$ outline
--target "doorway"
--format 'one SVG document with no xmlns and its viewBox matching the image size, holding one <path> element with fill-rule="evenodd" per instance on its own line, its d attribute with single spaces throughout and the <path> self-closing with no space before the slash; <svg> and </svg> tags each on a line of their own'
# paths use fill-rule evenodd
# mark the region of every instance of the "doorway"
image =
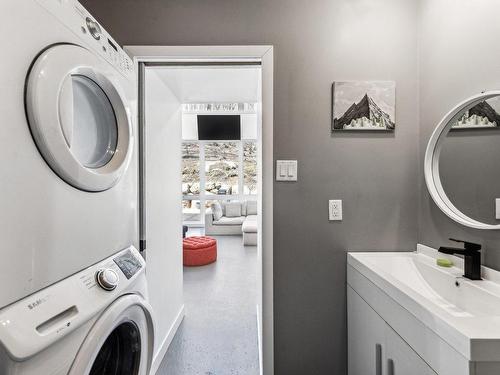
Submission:
<svg viewBox="0 0 500 375">
<path fill-rule="evenodd" d="M 224 203 L 254 201 L 258 209 L 257 225 L 259 233 L 257 241 L 256 272 L 259 276 L 255 288 L 258 301 L 255 307 L 256 333 L 259 346 L 257 356 L 261 361 L 258 365 L 258 373 L 272 374 L 272 297 L 272 71 L 272 47 L 262 47 L 258 53 L 264 53 L 254 58 L 239 56 L 228 61 L 228 56 L 206 58 L 207 47 L 162 47 L 157 51 L 162 57 L 143 56 L 136 58 L 140 64 L 140 107 L 144 113 L 140 116 L 145 124 L 140 142 L 145 155 L 159 148 L 157 143 L 163 134 L 148 134 L 148 121 L 157 119 L 165 125 L 175 123 L 184 125 L 163 136 L 174 146 L 173 139 L 177 139 L 179 146 L 177 155 L 172 147 L 163 147 L 162 157 L 172 163 L 172 169 L 163 177 L 165 184 L 149 189 L 147 181 L 156 180 L 155 175 L 162 169 L 144 159 L 141 179 L 146 187 L 142 192 L 144 205 L 142 227 L 150 274 L 149 281 L 152 307 L 158 306 L 157 311 L 170 310 L 166 305 L 173 302 L 162 297 L 161 289 L 178 287 L 178 276 L 166 285 L 158 285 L 158 280 L 164 280 L 166 269 L 162 270 L 163 274 L 149 265 L 167 264 L 165 255 L 161 255 L 161 248 L 181 245 L 170 238 L 176 234 L 158 226 L 160 216 L 171 227 L 176 227 L 177 218 L 188 224 L 188 234 L 203 234 L 208 226 L 206 220 L 210 217 L 214 201 Z M 223 98 L 196 97 L 195 91 L 187 89 L 186 76 L 196 71 L 202 75 L 215 69 L 227 72 L 238 70 L 257 71 L 262 78 L 262 84 L 257 91 L 261 94 L 261 101 Z M 189 133 L 190 115 L 199 118 L 200 112 L 209 112 L 215 108 L 215 112 L 236 113 L 240 116 L 257 115 L 257 137 L 245 135 L 244 126 L 239 140 L 194 139 Z M 172 318 L 170 322 L 160 321 L 160 342 L 156 349 L 153 370 L 159 369 L 163 357 L 169 346 L 181 350 L 178 354 L 182 354 L 183 346 L 176 342 L 175 332 L 182 334 L 183 326 L 177 331 L 184 314 L 184 302 L 189 315 L 192 289 L 184 288 L 185 295 L 173 299 L 182 300 L 182 308 L 167 311 Z M 146 107 L 152 104 L 151 100 L 144 101 L 148 88 L 144 84 L 146 76 L 153 72 L 156 76 L 163 71 L 163 76 L 156 80 L 156 85 L 162 80 L 166 97 L 175 98 L 168 103 L 160 99 L 157 104 L 162 104 L 163 113 L 153 110 L 148 112 Z M 163 208 L 168 207 L 165 187 L 170 192 L 176 178 L 179 182 L 178 191 L 182 191 L 183 212 L 170 215 L 155 213 L 157 206 L 154 194 L 163 194 Z M 185 156 L 189 154 L 197 166 L 193 170 L 200 180 L 184 181 L 182 161 L 183 151 Z M 252 178 L 245 172 L 253 170 L 247 165 L 252 158 L 255 149 L 258 173 L 256 186 L 251 186 Z M 236 242 L 228 235 L 219 240 L 221 255 L 234 245 L 242 243 L 242 237 Z M 213 167 L 217 165 L 236 172 L 232 176 L 227 174 L 219 181 L 214 181 Z M 194 280 L 207 272 L 194 272 L 190 269 L 184 276 L 191 275 Z M 141 56 L 141 47 L 127 47 L 130 53 Z M 168 265 L 179 264 L 178 254 L 169 257 Z M 227 49 L 213 46 L 215 54 L 228 53 Z M 269 62 L 262 66 L 263 55 L 268 55 Z M 191 53 L 205 55 L 185 59 Z M 211 160 L 220 157 L 221 152 L 228 154 L 221 160 Z M 175 53 L 183 55 L 180 62 Z M 162 230 L 170 235 L 158 235 Z M 228 340 L 233 339 L 226 334 Z"/>
</svg>

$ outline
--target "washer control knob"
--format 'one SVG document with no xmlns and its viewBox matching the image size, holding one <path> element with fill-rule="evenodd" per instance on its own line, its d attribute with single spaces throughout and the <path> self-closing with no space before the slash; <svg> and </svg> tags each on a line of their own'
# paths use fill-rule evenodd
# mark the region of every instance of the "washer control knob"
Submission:
<svg viewBox="0 0 500 375">
<path fill-rule="evenodd" d="M 101 34 L 101 29 L 98 23 L 90 18 L 91 17 L 86 17 L 86 24 L 89 31 L 93 38 L 97 40 L 100 40 Z"/>
<path fill-rule="evenodd" d="M 105 290 L 110 291 L 114 290 L 117 287 L 119 279 L 118 275 L 114 270 L 107 268 L 109 269 L 103 269 L 99 270 L 96 274 L 96 279 L 99 286 Z"/>
</svg>

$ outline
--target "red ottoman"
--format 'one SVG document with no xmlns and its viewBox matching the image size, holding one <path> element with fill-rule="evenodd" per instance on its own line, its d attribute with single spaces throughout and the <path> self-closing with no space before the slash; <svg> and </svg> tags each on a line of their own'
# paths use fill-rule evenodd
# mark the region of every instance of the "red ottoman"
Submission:
<svg viewBox="0 0 500 375">
<path fill-rule="evenodd" d="M 217 258 L 217 244 L 216 239 L 208 236 L 194 236 L 183 239 L 183 262 L 184 266 L 199 266 L 209 264 L 215 262 Z"/>
</svg>

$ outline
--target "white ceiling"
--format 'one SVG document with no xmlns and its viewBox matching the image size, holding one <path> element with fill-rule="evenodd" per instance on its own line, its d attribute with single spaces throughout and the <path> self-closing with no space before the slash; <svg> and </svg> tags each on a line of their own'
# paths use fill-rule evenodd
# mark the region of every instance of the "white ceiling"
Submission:
<svg viewBox="0 0 500 375">
<path fill-rule="evenodd" d="M 260 74 L 261 69 L 257 66 L 217 66 L 215 67 L 158 67 L 152 68 L 177 97 L 181 103 L 209 103 L 238 102 L 247 103 L 260 102 L 261 85 Z"/>
</svg>

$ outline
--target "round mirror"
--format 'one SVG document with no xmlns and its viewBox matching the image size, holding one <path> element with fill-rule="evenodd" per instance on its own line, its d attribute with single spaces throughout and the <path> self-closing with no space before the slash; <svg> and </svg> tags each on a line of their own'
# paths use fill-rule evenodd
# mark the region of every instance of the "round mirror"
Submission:
<svg viewBox="0 0 500 375">
<path fill-rule="evenodd" d="M 498 167 L 500 163 L 500 91 L 490 91 L 472 97 L 460 103 L 455 107 L 443 118 L 434 131 L 428 143 L 425 158 L 425 177 L 428 189 L 433 200 L 444 213 L 454 220 L 466 226 L 481 229 L 500 229 L 500 221 L 497 217 L 500 213 L 500 175 Z M 498 198 L 498 210 L 496 203 Z"/>
</svg>

